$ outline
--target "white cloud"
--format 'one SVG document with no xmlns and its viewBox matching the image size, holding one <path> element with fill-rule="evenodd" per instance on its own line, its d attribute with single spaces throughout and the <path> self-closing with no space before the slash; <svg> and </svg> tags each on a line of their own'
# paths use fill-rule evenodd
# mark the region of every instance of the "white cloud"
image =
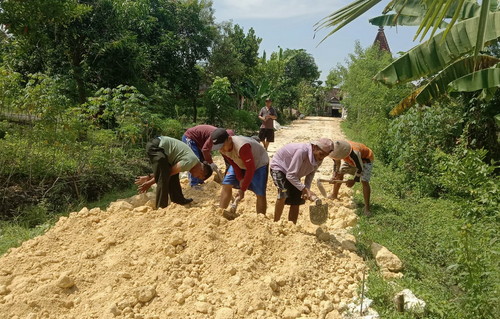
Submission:
<svg viewBox="0 0 500 319">
<path fill-rule="evenodd" d="M 327 15 L 338 9 L 350 1 L 342 0 L 213 0 L 213 6 L 216 10 L 215 15 L 218 20 L 241 19 L 282 19 L 319 14 Z"/>
</svg>

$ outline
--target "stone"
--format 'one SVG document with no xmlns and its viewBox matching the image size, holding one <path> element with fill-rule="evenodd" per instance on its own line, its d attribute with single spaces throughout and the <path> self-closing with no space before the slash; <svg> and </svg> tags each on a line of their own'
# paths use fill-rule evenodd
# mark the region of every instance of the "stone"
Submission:
<svg viewBox="0 0 500 319">
<path fill-rule="evenodd" d="M 301 313 L 299 310 L 292 308 L 287 308 L 283 311 L 282 316 L 282 318 L 285 319 L 293 319 L 301 317 Z"/>
<path fill-rule="evenodd" d="M 145 286 L 136 290 L 136 297 L 138 301 L 144 303 L 148 302 L 153 299 L 156 295 L 156 288 L 153 286 Z"/>
<path fill-rule="evenodd" d="M 185 241 L 181 232 L 174 232 L 171 237 L 170 240 L 170 244 L 173 246 L 181 245 L 185 243 Z"/>
<path fill-rule="evenodd" d="M 113 304 L 109 308 L 109 312 L 115 316 L 119 316 L 121 313 L 121 312 L 117 307 L 117 306 Z"/>
<path fill-rule="evenodd" d="M 376 243 L 372 243 L 371 247 L 371 251 L 375 259 L 377 264 L 380 268 L 384 268 L 390 271 L 394 272 L 398 272 L 403 269 L 403 265 L 400 259 L 396 255 L 391 252 L 385 247 Z"/>
<path fill-rule="evenodd" d="M 65 289 L 66 288 L 70 288 L 74 286 L 75 284 L 74 280 L 70 277 L 68 273 L 62 273 L 58 279 L 56 281 L 56 285 L 61 288 Z"/>
<path fill-rule="evenodd" d="M 397 272 L 392 272 L 386 269 L 381 269 L 381 274 L 383 278 L 387 280 L 392 279 L 400 279 L 404 276 L 403 273 Z"/>
<path fill-rule="evenodd" d="M 133 212 L 140 213 L 146 213 L 151 210 L 151 207 L 147 206 L 140 206 L 135 208 L 134 207 Z"/>
<path fill-rule="evenodd" d="M 209 303 L 205 302 L 199 302 L 199 301 L 195 303 L 195 307 L 196 311 L 202 313 L 207 314 L 209 313 L 210 305 Z"/>
<path fill-rule="evenodd" d="M 123 211 L 129 211 L 133 210 L 134 207 L 129 203 L 125 201 L 115 201 L 117 202 L 112 202 L 107 209 L 107 212 L 112 213 Z"/>
<path fill-rule="evenodd" d="M 416 297 L 411 290 L 407 289 L 405 289 L 395 295 L 394 300 L 394 301 L 396 305 L 397 301 L 402 300 L 404 305 L 404 311 L 414 313 L 412 314 L 420 315 L 424 314 L 426 306 L 426 302 Z"/>
<path fill-rule="evenodd" d="M 10 293 L 10 291 L 7 287 L 6 285 L 0 285 L 0 295 L 6 295 Z"/>
<path fill-rule="evenodd" d="M 279 289 L 279 287 L 275 279 L 271 277 L 266 277 L 265 281 L 267 285 L 271 288 L 272 291 L 277 292 Z"/>
</svg>

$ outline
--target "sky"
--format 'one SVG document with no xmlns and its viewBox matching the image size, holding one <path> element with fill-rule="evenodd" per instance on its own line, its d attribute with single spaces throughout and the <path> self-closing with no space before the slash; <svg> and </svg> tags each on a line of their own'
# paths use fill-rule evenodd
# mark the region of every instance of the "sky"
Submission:
<svg viewBox="0 0 500 319">
<path fill-rule="evenodd" d="M 363 48 L 372 45 L 377 34 L 379 28 L 368 23 L 368 19 L 382 14 L 383 7 L 390 1 L 383 1 L 360 17 L 352 22 L 320 44 L 320 41 L 333 29 L 325 29 L 318 32 L 315 37 L 315 24 L 333 12 L 352 2 L 354 0 L 213 0 L 216 22 L 230 21 L 241 26 L 246 34 L 250 28 L 254 29 L 257 36 L 261 38 L 260 53 L 266 51 L 268 58 L 270 53 L 278 51 L 280 47 L 284 49 L 304 49 L 313 56 L 318 67 L 321 72 L 320 80 L 325 81 L 330 70 L 340 63 L 345 65 L 345 61 L 354 50 L 355 41 L 358 40 Z M 385 34 L 393 56 L 398 56 L 398 52 L 408 50 L 419 43 L 412 41 L 417 28 L 400 27 L 396 28 L 385 28 Z"/>
</svg>

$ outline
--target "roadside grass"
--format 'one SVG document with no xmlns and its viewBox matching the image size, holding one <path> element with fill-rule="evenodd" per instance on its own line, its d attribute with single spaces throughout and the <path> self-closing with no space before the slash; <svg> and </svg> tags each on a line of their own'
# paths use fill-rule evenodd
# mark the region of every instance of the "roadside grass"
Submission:
<svg viewBox="0 0 500 319">
<path fill-rule="evenodd" d="M 363 201 L 361 185 L 356 185 L 354 199 L 358 205 L 358 213 L 360 220 L 353 232 L 357 239 L 358 252 L 365 258 L 369 267 L 365 296 L 373 300 L 372 306 L 377 310 L 382 318 L 396 319 L 415 318 L 412 314 L 397 312 L 393 301 L 394 295 L 404 289 L 410 289 L 419 299 L 426 301 L 426 312 L 417 318 L 443 318 L 458 319 L 481 318 L 495 318 L 499 310 L 500 284 L 498 280 L 499 251 L 498 230 L 498 221 L 493 218 L 480 220 L 475 224 L 470 238 L 464 237 L 463 227 L 469 223 L 459 215 L 463 208 L 473 204 L 469 201 L 461 198 L 432 198 L 418 196 L 418 192 L 407 185 L 400 174 L 376 159 L 371 180 L 371 208 L 372 216 L 366 217 L 362 214 Z M 390 280 L 383 279 L 370 251 L 372 241 L 383 245 L 400 258 L 404 265 L 403 278 Z M 359 142 L 359 133 L 352 130 L 345 124 L 341 126 L 349 138 Z"/>
<path fill-rule="evenodd" d="M 61 216 L 68 216 L 70 212 L 81 210 L 84 207 L 92 208 L 97 207 L 104 209 L 112 202 L 120 198 L 126 198 L 137 194 L 137 190 L 135 186 L 131 186 L 122 190 L 117 190 L 106 194 L 96 201 L 90 202 L 83 202 L 77 203 L 72 207 L 68 207 L 65 212 L 50 212 L 41 205 L 28 208 L 16 219 L 9 221 L 0 221 L 0 255 L 3 255 L 10 248 L 19 246 L 25 241 L 43 234 L 54 225 Z"/>
<path fill-rule="evenodd" d="M 406 288 L 411 290 L 416 296 L 427 303 L 427 313 L 421 318 L 462 318 L 457 312 L 458 305 L 453 301 L 460 296 L 461 292 L 448 268 L 456 262 L 453 252 L 458 230 L 463 221 L 454 216 L 461 203 L 440 199 L 407 197 L 402 199 L 390 192 L 392 182 L 395 173 L 381 163 L 376 162 L 371 182 L 372 192 L 372 217 L 366 217 L 362 215 L 362 208 L 358 212 L 361 217 L 358 227 L 354 231 L 357 238 L 359 251 L 368 262 L 370 268 L 367 284 L 368 288 L 367 297 L 373 300 L 373 306 L 378 311 L 382 318 L 410 318 L 408 314 L 396 312 L 393 300 L 395 294 Z M 404 278 L 390 281 L 382 279 L 370 251 L 370 246 L 373 241 L 386 247 L 404 262 Z M 361 208 L 363 201 L 360 185 L 356 185 L 355 200 Z"/>
</svg>

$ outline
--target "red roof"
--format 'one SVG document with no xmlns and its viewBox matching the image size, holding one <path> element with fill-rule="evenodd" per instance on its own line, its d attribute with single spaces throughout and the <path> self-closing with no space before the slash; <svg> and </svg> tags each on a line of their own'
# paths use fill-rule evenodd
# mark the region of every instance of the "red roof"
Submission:
<svg viewBox="0 0 500 319">
<path fill-rule="evenodd" d="M 373 44 L 376 45 L 377 45 L 377 41 L 380 49 L 380 50 L 384 50 L 388 52 L 390 52 L 390 50 L 387 39 L 384 32 L 384 28 L 383 27 L 379 27 L 378 32 Z"/>
</svg>

